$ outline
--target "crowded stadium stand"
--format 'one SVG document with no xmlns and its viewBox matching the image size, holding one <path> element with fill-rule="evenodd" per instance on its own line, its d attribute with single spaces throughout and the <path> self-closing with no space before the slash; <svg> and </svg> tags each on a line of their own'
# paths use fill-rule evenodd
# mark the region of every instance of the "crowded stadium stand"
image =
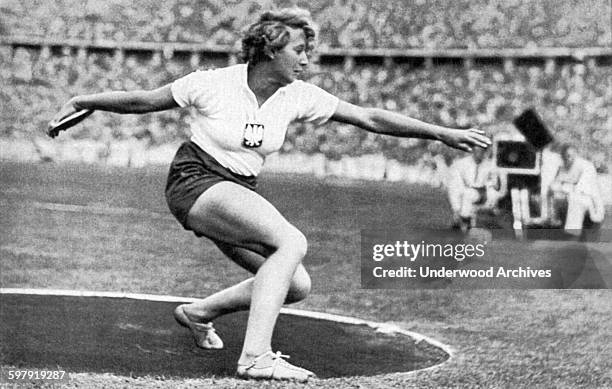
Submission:
<svg viewBox="0 0 612 389">
<path fill-rule="evenodd" d="M 528 107 L 536 107 L 558 140 L 576 144 L 583 155 L 588 155 L 600 172 L 606 172 L 612 158 L 612 45 L 611 8 L 608 1 L 482 1 L 347 1 L 333 0 L 303 1 L 166 1 L 134 0 L 92 1 L 60 0 L 55 2 L 6 0 L 0 4 L 0 45 L 1 119 L 0 139 L 3 157 L 26 159 L 65 159 L 135 165 L 168 161 L 177 143 L 188 136 L 188 111 L 178 110 L 139 116 L 96 113 L 51 144 L 42 135 L 47 122 L 64 102 L 73 95 L 103 91 L 159 87 L 197 68 L 213 68 L 237 62 L 240 27 L 250 24 L 252 15 L 272 6 L 299 6 L 309 9 L 319 28 L 319 44 L 308 80 L 350 102 L 396 110 L 419 119 L 449 126 L 478 126 L 492 134 L 509 129 L 513 118 Z M 413 172 L 441 170 L 455 154 L 436 143 L 379 136 L 337 123 L 316 128 L 306 125 L 292 126 L 280 154 L 310 162 L 315 173 L 351 174 L 362 165 L 368 165 L 372 178 L 405 178 L 393 167 L 414 165 Z"/>
</svg>

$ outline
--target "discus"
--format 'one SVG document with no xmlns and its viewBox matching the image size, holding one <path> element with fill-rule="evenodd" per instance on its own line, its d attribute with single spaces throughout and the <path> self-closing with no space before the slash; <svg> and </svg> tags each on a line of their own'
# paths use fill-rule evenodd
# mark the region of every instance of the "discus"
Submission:
<svg viewBox="0 0 612 389">
<path fill-rule="evenodd" d="M 76 112 L 66 117 L 59 122 L 55 126 L 50 126 L 47 132 L 49 136 L 53 138 L 59 134 L 59 132 L 63 131 L 77 124 L 82 121 L 95 111 L 85 109 Z"/>
</svg>

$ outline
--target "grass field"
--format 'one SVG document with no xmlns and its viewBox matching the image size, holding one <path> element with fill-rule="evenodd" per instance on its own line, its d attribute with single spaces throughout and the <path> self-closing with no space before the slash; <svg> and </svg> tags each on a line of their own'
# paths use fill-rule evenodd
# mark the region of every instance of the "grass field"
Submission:
<svg viewBox="0 0 612 389">
<path fill-rule="evenodd" d="M 261 191 L 283 214 L 307 235 L 310 247 L 305 263 L 313 278 L 313 294 L 296 307 L 391 323 L 435 338 L 454 347 L 458 356 L 438 369 L 411 375 L 397 374 L 311 381 L 308 385 L 243 381 L 223 376 L 184 380 L 155 377 L 136 378 L 94 374 L 76 374 L 70 386 L 109 388 L 140 387 L 145 388 L 246 387 L 403 388 L 407 387 L 562 388 L 612 388 L 612 291 L 602 290 L 360 290 L 359 230 L 361 226 L 410 226 L 414 228 L 446 228 L 449 214 L 442 192 L 425 187 L 386 183 L 331 181 L 319 181 L 312 178 L 266 175 L 260 182 Z M 199 297 L 243 279 L 247 274 L 227 260 L 208 242 L 182 230 L 166 209 L 163 194 L 165 171 L 156 169 L 134 170 L 66 165 L 36 165 L 0 163 L 0 287 L 75 289 L 134 292 Z"/>
</svg>

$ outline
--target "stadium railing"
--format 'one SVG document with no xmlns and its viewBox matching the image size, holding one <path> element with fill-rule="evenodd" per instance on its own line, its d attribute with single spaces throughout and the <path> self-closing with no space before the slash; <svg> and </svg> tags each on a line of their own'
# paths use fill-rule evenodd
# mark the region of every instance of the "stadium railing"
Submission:
<svg viewBox="0 0 612 389">
<path fill-rule="evenodd" d="M 382 62 L 397 61 L 401 62 L 409 60 L 424 61 L 425 66 L 433 66 L 436 60 L 448 60 L 457 59 L 463 61 L 467 66 L 471 66 L 474 60 L 485 59 L 501 59 L 505 61 L 511 61 L 525 59 L 541 59 L 545 60 L 570 59 L 578 61 L 585 61 L 610 60 L 612 56 L 612 47 L 583 47 L 579 48 L 557 47 L 504 48 L 456 49 L 447 48 L 441 49 L 348 48 L 334 48 L 326 47 L 317 50 L 316 55 L 318 60 L 325 62 L 334 61 L 341 59 L 349 63 L 354 62 L 355 58 L 377 60 Z M 68 49 L 72 50 L 101 51 L 148 53 L 158 52 L 163 54 L 165 58 L 172 58 L 175 53 L 187 53 L 195 56 L 204 55 L 209 53 L 226 55 L 229 62 L 235 62 L 239 49 L 228 45 L 219 45 L 207 43 L 173 42 L 151 42 L 98 40 L 94 42 L 75 39 L 53 39 L 31 36 L 0 36 L 0 45 L 13 48 L 26 47 L 40 48 L 47 47 Z"/>
</svg>

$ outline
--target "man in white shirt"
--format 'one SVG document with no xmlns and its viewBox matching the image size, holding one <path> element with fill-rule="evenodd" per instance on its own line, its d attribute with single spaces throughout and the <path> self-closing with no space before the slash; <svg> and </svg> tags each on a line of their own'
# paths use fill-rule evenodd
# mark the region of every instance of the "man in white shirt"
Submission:
<svg viewBox="0 0 612 389">
<path fill-rule="evenodd" d="M 476 212 L 481 209 L 497 212 L 497 203 L 506 193 L 507 187 L 504 177 L 497 173 L 493 159 L 487 157 L 487 151 L 483 149 L 477 149 L 470 155 L 458 159 L 453 162 L 449 170 L 449 178 L 447 184 L 447 193 L 453 216 L 453 227 L 465 230 L 473 226 L 475 220 Z"/>
<path fill-rule="evenodd" d="M 603 200 L 597 179 L 597 174 L 593 163 L 580 157 L 575 147 L 570 145 L 562 145 L 561 152 L 563 163 L 559 168 L 554 180 L 550 186 L 551 221 L 552 225 L 563 225 L 566 232 L 577 236 L 581 234 L 585 219 L 587 215 L 592 223 L 599 223 L 603 221 L 605 212 Z M 561 219 L 564 213 L 565 220 Z"/>
</svg>

